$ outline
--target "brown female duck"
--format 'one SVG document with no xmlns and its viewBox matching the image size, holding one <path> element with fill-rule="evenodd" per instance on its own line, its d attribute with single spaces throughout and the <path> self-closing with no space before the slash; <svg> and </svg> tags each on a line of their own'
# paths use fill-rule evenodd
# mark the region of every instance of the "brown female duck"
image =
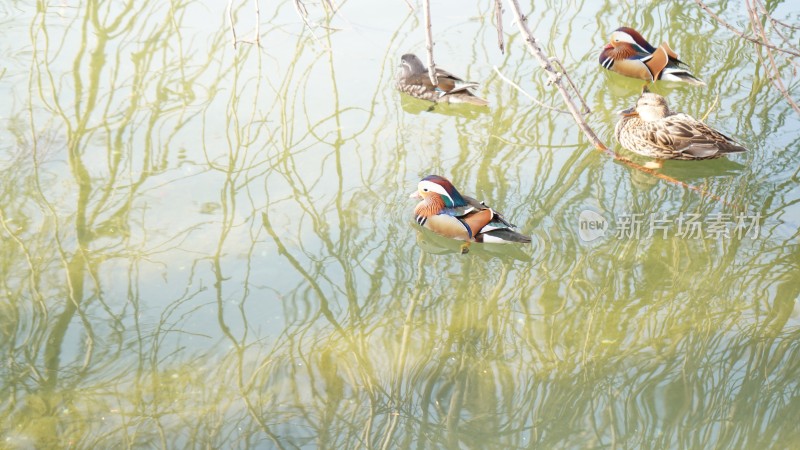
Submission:
<svg viewBox="0 0 800 450">
<path fill-rule="evenodd" d="M 470 89 L 479 87 L 478 83 L 465 81 L 451 73 L 437 67 L 436 72 L 438 84 L 433 85 L 428 74 L 428 70 L 417 56 L 410 54 L 406 54 L 401 57 L 401 67 L 397 77 L 397 88 L 401 91 L 414 97 L 434 102 L 447 103 L 466 103 L 481 106 L 488 106 L 488 101 L 473 94 Z"/>
<path fill-rule="evenodd" d="M 729 137 L 713 129 L 704 123 L 686 114 L 673 112 L 669 108 L 663 96 L 647 91 L 642 93 L 635 106 L 619 113 L 623 116 L 615 126 L 615 137 L 624 148 L 645 156 L 662 159 L 694 160 L 715 158 L 731 153 L 743 152 L 747 150 Z"/>
</svg>

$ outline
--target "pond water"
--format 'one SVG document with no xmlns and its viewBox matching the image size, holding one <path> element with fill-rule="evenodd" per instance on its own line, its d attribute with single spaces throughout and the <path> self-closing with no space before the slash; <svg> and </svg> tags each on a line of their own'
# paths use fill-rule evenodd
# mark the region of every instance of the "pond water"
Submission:
<svg viewBox="0 0 800 450">
<path fill-rule="evenodd" d="M 613 29 L 632 24 L 654 43 L 667 41 L 709 86 L 653 85 L 675 109 L 703 118 L 751 150 L 715 161 L 667 162 L 659 173 L 698 188 L 707 196 L 621 163 L 592 147 L 569 116 L 540 105 L 563 109 L 562 99 L 524 43 L 507 4 L 503 19 L 507 52 L 498 50 L 492 2 L 436 1 L 431 10 L 437 65 L 482 84 L 477 93 L 490 101 L 490 108 L 438 106 L 397 93 L 393 83 L 402 53 L 426 53 L 422 4 L 360 0 L 306 4 L 307 26 L 292 1 L 0 2 L 2 64 L 0 68 L 0 183 L 0 352 L 0 447 L 19 448 L 794 448 L 800 445 L 800 309 L 800 116 L 772 83 L 765 51 L 737 37 L 692 2 L 620 5 L 616 2 L 522 2 L 531 29 L 547 53 L 560 59 L 591 109 L 586 121 L 611 149 L 642 164 L 613 140 L 617 112 L 634 104 L 643 83 L 601 70 L 596 57 Z M 486 200 L 534 240 L 520 248 L 474 245 L 462 256 L 457 242 L 419 232 L 411 218 L 417 181 L 432 172 L 450 178 L 462 193 Z M 797 43 L 800 8 L 794 2 L 767 3 L 774 17 L 796 28 L 772 24 Z M 751 26 L 744 6 L 711 1 L 708 7 L 740 30 Z M 797 58 L 776 54 L 781 81 L 798 100 Z M 500 77 L 493 67 L 532 96 L 535 102 Z"/>
</svg>

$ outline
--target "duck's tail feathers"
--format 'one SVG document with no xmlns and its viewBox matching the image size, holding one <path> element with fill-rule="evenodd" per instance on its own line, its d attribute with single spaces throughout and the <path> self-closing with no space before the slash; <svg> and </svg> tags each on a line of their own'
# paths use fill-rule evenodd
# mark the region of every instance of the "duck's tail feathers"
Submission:
<svg viewBox="0 0 800 450">
<path fill-rule="evenodd" d="M 670 81 L 681 82 L 689 84 L 695 86 L 706 86 L 706 83 L 702 80 L 698 78 L 693 75 L 688 71 L 684 69 L 666 68 L 661 74 L 660 79 L 666 81 Z"/>
<path fill-rule="evenodd" d="M 531 237 L 517 232 L 508 228 L 499 228 L 480 233 L 475 239 L 477 242 L 490 243 L 531 243 Z"/>
</svg>

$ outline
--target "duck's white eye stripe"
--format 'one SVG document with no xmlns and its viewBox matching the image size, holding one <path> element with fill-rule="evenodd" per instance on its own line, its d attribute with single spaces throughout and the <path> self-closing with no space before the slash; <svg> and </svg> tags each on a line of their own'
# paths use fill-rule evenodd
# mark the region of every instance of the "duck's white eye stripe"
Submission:
<svg viewBox="0 0 800 450">
<path fill-rule="evenodd" d="M 448 198 L 451 204 L 455 204 L 452 198 L 446 190 L 440 185 L 436 183 L 426 180 L 424 180 L 419 183 L 418 187 L 421 191 L 428 192 L 428 191 L 435 192 L 439 194 Z"/>
<path fill-rule="evenodd" d="M 624 42 L 632 44 L 636 44 L 638 45 L 635 41 L 632 36 L 626 33 L 617 31 L 619 32 L 612 33 L 612 39 L 616 42 Z"/>
</svg>

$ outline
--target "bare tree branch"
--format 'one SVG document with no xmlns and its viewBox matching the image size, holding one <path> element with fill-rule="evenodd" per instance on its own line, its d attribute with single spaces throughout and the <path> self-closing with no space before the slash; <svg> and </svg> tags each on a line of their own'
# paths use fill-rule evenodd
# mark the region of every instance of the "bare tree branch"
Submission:
<svg viewBox="0 0 800 450">
<path fill-rule="evenodd" d="M 792 97 L 783 79 L 780 66 L 776 59 L 776 53 L 782 53 L 794 67 L 795 71 L 798 65 L 793 58 L 800 55 L 800 47 L 796 46 L 785 33 L 799 29 L 773 18 L 761 0 L 746 0 L 745 3 L 752 32 L 756 37 L 752 37 L 728 23 L 712 11 L 700 0 L 694 2 L 715 20 L 741 38 L 760 46 L 766 55 L 758 51 L 757 55 L 760 63 L 763 67 L 771 84 L 775 87 L 786 100 L 794 111 L 800 114 L 800 107 Z M 777 46 L 768 36 L 766 26 L 771 24 L 771 31 L 779 37 L 784 46 Z"/>
<path fill-rule="evenodd" d="M 790 96 L 781 76 L 780 70 L 774 58 L 772 47 L 764 46 L 769 63 L 758 53 L 759 60 L 771 76 L 769 78 L 771 83 L 781 94 L 795 111 L 800 115 L 800 108 L 794 100 Z M 750 0 L 745 1 L 749 14 L 752 28 L 755 33 L 761 36 L 762 41 L 768 41 L 764 27 L 756 10 L 754 5 L 751 4 Z"/>
<path fill-rule="evenodd" d="M 431 81 L 434 86 L 438 85 L 438 78 L 436 74 L 435 65 L 433 57 L 433 43 L 431 27 L 430 4 L 430 0 L 423 0 L 426 31 L 426 44 L 429 76 Z"/>
<path fill-rule="evenodd" d="M 710 198 L 728 205 L 728 203 L 717 195 L 695 186 L 676 179 L 636 163 L 625 157 L 619 155 L 604 144 L 586 122 L 563 83 L 565 77 L 572 90 L 578 94 L 585 109 L 588 113 L 588 108 L 567 74 L 562 64 L 557 59 L 549 58 L 539 46 L 536 39 L 527 28 L 526 17 L 521 13 L 518 0 L 509 0 L 513 12 L 518 26 L 525 39 L 526 44 L 531 53 L 535 56 L 541 67 L 550 74 L 548 84 L 554 84 L 561 94 L 567 106 L 569 112 L 580 128 L 597 149 L 601 150 L 616 161 L 638 171 L 643 172 L 660 179 L 698 193 L 702 196 Z M 557 71 L 550 62 L 556 62 L 562 71 Z"/>
<path fill-rule="evenodd" d="M 530 94 L 517 84 L 505 76 L 501 73 L 497 66 L 494 66 L 493 68 L 500 78 L 510 85 L 515 88 L 521 93 L 527 97 L 533 102 L 542 107 L 549 110 L 560 113 L 569 114 L 569 111 L 556 108 L 552 106 L 543 103 Z"/>
<path fill-rule="evenodd" d="M 501 54 L 504 54 L 505 47 L 504 42 L 504 38 L 502 18 L 502 0 L 495 0 L 495 17 L 498 36 L 498 44 Z"/>
<path fill-rule="evenodd" d="M 232 8 L 232 0 L 228 0 L 227 9 L 227 13 L 233 40 L 233 46 L 235 50 L 239 43 L 243 43 L 254 44 L 260 46 L 260 11 L 258 1 L 260 0 L 254 0 L 254 4 L 256 25 L 254 39 L 250 40 L 239 40 L 236 33 Z"/>
<path fill-rule="evenodd" d="M 769 19 L 773 26 L 772 28 L 775 32 L 780 37 L 784 44 L 789 46 L 793 45 L 789 38 L 781 31 L 780 27 L 786 28 L 790 30 L 796 30 L 800 29 L 800 27 L 790 25 L 773 17 L 766 8 L 764 4 L 761 0 L 756 0 L 757 5 L 758 4 L 760 12 Z"/>
<path fill-rule="evenodd" d="M 578 97 L 581 103 L 582 107 L 581 113 L 588 115 L 591 111 L 582 95 L 574 83 L 566 70 L 560 60 L 554 57 L 551 57 L 549 62 L 557 64 L 560 70 L 560 74 L 564 76 L 569 84 L 572 90 Z"/>
<path fill-rule="evenodd" d="M 759 45 L 778 51 L 790 54 L 791 55 L 800 57 L 800 51 L 793 49 L 785 49 L 777 47 L 770 43 L 759 40 L 746 35 L 745 33 L 737 29 L 710 10 L 708 6 L 704 4 L 701 0 L 694 0 L 697 5 L 701 8 L 719 23 L 727 28 L 735 34 L 744 39 Z"/>
<path fill-rule="evenodd" d="M 514 13 L 519 30 L 525 38 L 526 45 L 535 58 L 539 61 L 540 66 L 549 74 L 549 83 L 554 84 L 562 96 L 569 112 L 580 128 L 593 144 L 597 148 L 615 156 L 594 132 L 584 119 L 566 88 L 562 82 L 563 77 L 561 72 L 557 71 L 550 62 L 550 60 L 539 46 L 536 39 L 528 29 L 526 22 L 526 18 L 521 12 L 518 0 L 509 0 L 513 14 Z"/>
<path fill-rule="evenodd" d="M 254 0 L 256 19 L 255 42 L 260 48 L 260 15 L 259 0 Z"/>
<path fill-rule="evenodd" d="M 308 11 L 304 5 L 301 0 L 293 0 L 294 5 L 297 12 L 298 13 L 314 39 L 318 43 L 320 42 L 316 35 L 315 35 L 312 27 L 308 19 Z"/>
<path fill-rule="evenodd" d="M 227 13 L 232 34 L 232 40 L 234 49 L 236 48 L 237 44 L 237 37 L 233 20 L 232 7 L 232 1 L 234 0 L 228 0 L 227 11 Z"/>
</svg>

